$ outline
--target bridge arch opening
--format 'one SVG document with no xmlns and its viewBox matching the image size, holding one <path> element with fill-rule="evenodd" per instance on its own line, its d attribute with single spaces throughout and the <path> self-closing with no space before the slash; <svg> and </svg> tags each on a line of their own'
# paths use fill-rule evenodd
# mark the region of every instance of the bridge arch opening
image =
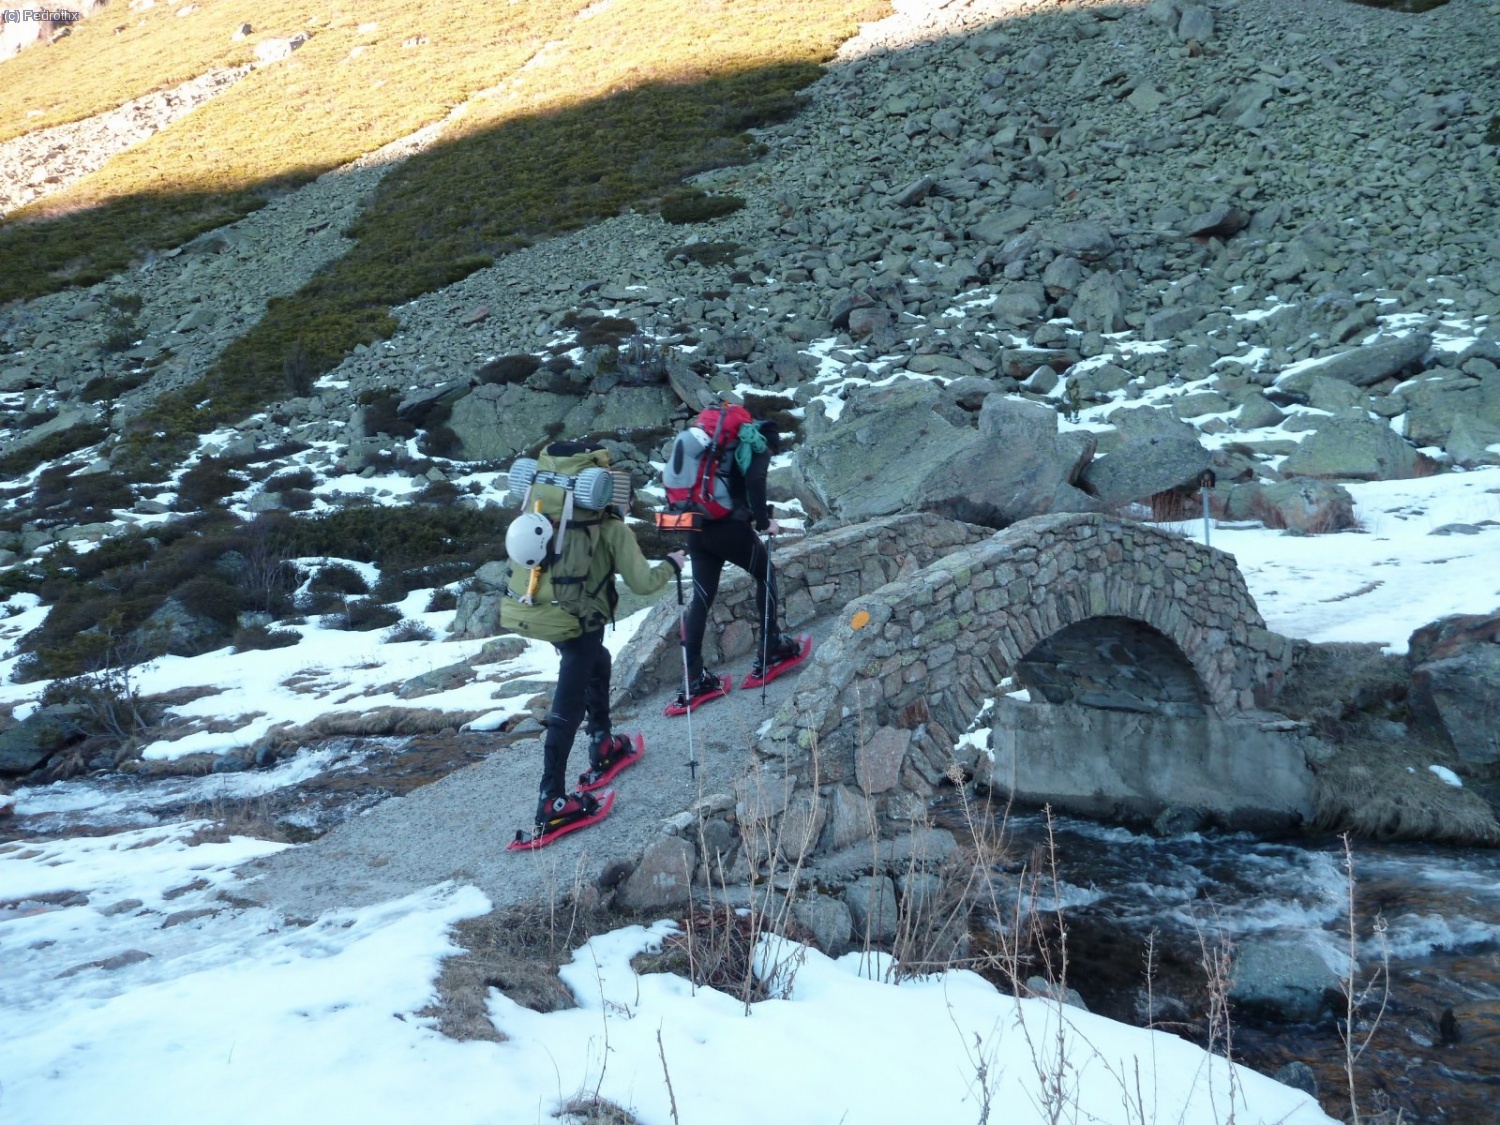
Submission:
<svg viewBox="0 0 1500 1125">
<path fill-rule="evenodd" d="M 1099 616 L 1068 624 L 1036 644 L 1014 666 L 1015 679 L 1039 702 L 1181 718 L 1204 717 L 1214 705 L 1196 669 L 1173 640 L 1146 623 L 1124 616 Z"/>
</svg>

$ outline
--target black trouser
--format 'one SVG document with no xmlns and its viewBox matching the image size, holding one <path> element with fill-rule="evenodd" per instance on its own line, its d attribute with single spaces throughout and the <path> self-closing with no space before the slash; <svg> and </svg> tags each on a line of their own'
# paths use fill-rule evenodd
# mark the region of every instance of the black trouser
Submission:
<svg viewBox="0 0 1500 1125">
<path fill-rule="evenodd" d="M 748 522 L 732 519 L 705 522 L 701 531 L 688 535 L 687 550 L 692 564 L 693 596 L 687 611 L 685 646 L 690 678 L 696 678 L 702 670 L 702 646 L 709 610 L 716 595 L 724 563 L 732 563 L 751 575 L 756 581 L 757 620 L 754 625 L 763 645 L 778 633 L 779 610 L 774 573 L 767 549 Z"/>
<path fill-rule="evenodd" d="M 539 795 L 545 798 L 564 796 L 568 792 L 567 763 L 578 728 L 587 716 L 586 729 L 590 735 L 610 732 L 609 702 L 611 657 L 604 643 L 603 626 L 596 630 L 583 632 L 578 638 L 554 644 L 561 657 L 557 683 L 546 725 L 544 744 L 544 768 Z"/>
</svg>

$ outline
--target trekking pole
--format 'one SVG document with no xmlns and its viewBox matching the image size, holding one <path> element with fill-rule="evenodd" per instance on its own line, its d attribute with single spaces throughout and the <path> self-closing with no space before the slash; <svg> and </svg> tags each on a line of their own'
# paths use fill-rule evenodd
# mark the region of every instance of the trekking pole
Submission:
<svg viewBox="0 0 1500 1125">
<path fill-rule="evenodd" d="M 1200 492 L 1202 499 L 1202 507 L 1204 530 L 1204 540 L 1205 546 L 1211 546 L 1210 492 L 1216 482 L 1216 477 L 1212 470 L 1206 469 L 1199 477 Z"/>
<path fill-rule="evenodd" d="M 772 578 L 771 552 L 774 548 L 775 534 L 768 534 L 769 543 L 765 546 L 766 558 L 762 599 L 763 603 L 763 615 L 761 639 L 761 702 L 763 709 L 766 703 L 766 688 L 768 676 L 769 622 L 771 616 Z"/>
<path fill-rule="evenodd" d="M 677 598 L 679 605 L 679 635 L 682 658 L 684 690 L 684 699 L 687 709 L 686 713 L 689 751 L 689 760 L 687 764 L 695 784 L 697 763 L 693 743 L 691 711 L 691 684 L 686 647 L 685 601 L 684 597 L 681 566 L 676 571 L 676 580 Z"/>
</svg>

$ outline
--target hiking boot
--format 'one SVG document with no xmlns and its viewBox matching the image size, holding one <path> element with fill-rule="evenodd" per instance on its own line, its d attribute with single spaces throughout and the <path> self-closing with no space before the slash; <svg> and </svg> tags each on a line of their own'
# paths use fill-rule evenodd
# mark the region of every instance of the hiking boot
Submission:
<svg viewBox="0 0 1500 1125">
<path fill-rule="evenodd" d="M 606 779 L 619 762 L 634 755 L 636 751 L 634 744 L 624 736 L 612 735 L 608 732 L 598 732 L 590 735 L 590 768 L 578 778 L 579 791 L 586 792 Z"/>
<path fill-rule="evenodd" d="M 788 634 L 776 634 L 767 645 L 764 664 L 758 651 L 753 665 L 751 674 L 752 678 L 759 679 L 763 677 L 766 670 L 786 661 L 800 656 L 802 651 L 801 643 L 797 638 Z"/>
<path fill-rule="evenodd" d="M 677 707 L 687 708 L 691 702 L 705 696 L 712 695 L 723 691 L 723 682 L 719 677 L 705 669 L 690 683 L 690 695 L 679 691 L 677 698 Z"/>
<path fill-rule="evenodd" d="M 539 835 L 554 831 L 570 823 L 593 815 L 598 811 L 599 803 L 594 797 L 584 793 L 575 793 L 570 795 L 551 798 L 544 796 L 539 800 L 536 818 L 536 830 Z"/>
</svg>

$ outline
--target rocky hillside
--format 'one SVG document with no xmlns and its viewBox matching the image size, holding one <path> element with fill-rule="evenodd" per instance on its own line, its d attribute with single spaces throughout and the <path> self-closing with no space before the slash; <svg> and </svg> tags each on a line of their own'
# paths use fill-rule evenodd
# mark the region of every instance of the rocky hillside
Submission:
<svg viewBox="0 0 1500 1125">
<path fill-rule="evenodd" d="M 777 480 L 786 514 L 845 521 L 919 506 L 994 526 L 1050 510 L 1121 510 L 1139 501 L 1175 516 L 1207 468 L 1217 514 L 1309 531 L 1337 531 L 1352 519 L 1340 481 L 1382 479 L 1500 464 L 1500 76 L 1492 0 L 1455 0 L 1418 15 L 1335 0 L 1121 3 L 909 2 L 844 44 L 791 121 L 757 130 L 758 158 L 690 176 L 690 187 L 595 225 L 534 243 L 388 310 L 391 327 L 334 362 L 296 341 L 253 408 L 186 447 L 151 443 L 212 399 L 224 356 L 360 254 L 392 163 L 444 136 L 437 127 L 280 197 L 237 222 L 169 248 L 95 285 L 8 304 L 0 313 L 1 560 L 6 591 L 33 591 L 61 609 L 23 642 L 34 677 L 79 673 L 150 620 L 174 650 L 198 651 L 297 611 L 287 591 L 265 593 L 240 565 L 272 538 L 285 553 L 348 555 L 403 573 L 373 595 L 384 602 L 459 579 L 493 552 L 504 525 L 492 471 L 551 434 L 599 435 L 646 486 L 672 427 L 707 400 L 735 394 L 782 418 L 796 451 Z M 12 180 L 46 154 L 12 147 Z M 454 201 L 417 196 L 436 215 Z M 484 224 L 484 194 L 464 201 Z"/>
</svg>

